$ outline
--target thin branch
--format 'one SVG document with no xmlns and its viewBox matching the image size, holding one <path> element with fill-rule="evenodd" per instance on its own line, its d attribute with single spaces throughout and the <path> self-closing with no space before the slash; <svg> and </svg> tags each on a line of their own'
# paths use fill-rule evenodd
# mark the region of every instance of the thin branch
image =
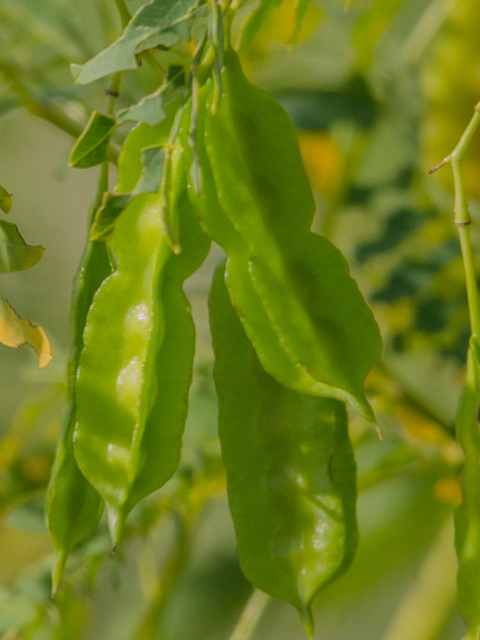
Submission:
<svg viewBox="0 0 480 640">
<path fill-rule="evenodd" d="M 15 68 L 0 61 L 0 73 L 5 79 L 10 86 L 12 90 L 18 97 L 22 105 L 33 115 L 49 122 L 69 135 L 76 138 L 80 135 L 83 129 L 82 125 L 68 116 L 62 109 L 48 101 L 41 101 L 31 90 L 28 86 L 21 81 Z"/>
<path fill-rule="evenodd" d="M 229 640 L 249 640 L 251 639 L 257 625 L 261 618 L 270 599 L 269 595 L 259 590 L 255 589 L 247 602 L 235 629 Z"/>
<path fill-rule="evenodd" d="M 121 19 L 122 25 L 123 30 L 131 20 L 132 16 L 124 0 L 115 0 L 116 5 Z"/>
<path fill-rule="evenodd" d="M 453 545 L 454 534 L 451 517 L 440 531 L 437 538 L 425 559 L 416 578 L 395 612 L 392 620 L 383 640 L 430 640 L 438 635 L 455 602 L 455 583 L 456 561 Z"/>
</svg>

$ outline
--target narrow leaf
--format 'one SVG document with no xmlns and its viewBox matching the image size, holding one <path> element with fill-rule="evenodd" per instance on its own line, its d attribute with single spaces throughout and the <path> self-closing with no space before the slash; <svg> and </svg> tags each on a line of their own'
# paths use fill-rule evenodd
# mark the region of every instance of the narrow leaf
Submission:
<svg viewBox="0 0 480 640">
<path fill-rule="evenodd" d="M 6 213 L 10 211 L 12 203 L 12 199 L 11 194 L 8 193 L 5 189 L 5 188 L 0 185 L 0 209 Z"/>
<path fill-rule="evenodd" d="M 16 312 L 6 300 L 0 297 L 0 342 L 9 347 L 16 348 L 24 344 L 30 345 L 36 352 L 39 358 L 39 366 L 42 368 L 48 365 L 52 358 L 51 351 L 51 346 L 47 337 L 44 331 L 41 327 L 32 325 L 28 319 L 21 319 Z"/>
<path fill-rule="evenodd" d="M 70 155 L 70 166 L 78 168 L 87 168 L 95 166 L 108 160 L 108 145 L 109 139 L 116 126 L 115 120 L 100 113 L 94 111 L 91 116 L 84 130 L 76 142 Z"/>
<path fill-rule="evenodd" d="M 243 27 L 239 48 L 240 51 L 254 39 L 261 27 L 266 21 L 267 16 L 276 8 L 280 6 L 283 0 L 261 0 L 260 4 L 256 10 L 249 15 Z"/>
<path fill-rule="evenodd" d="M 106 193 L 104 195 L 101 207 L 98 209 L 95 220 L 92 226 L 90 237 L 95 241 L 107 241 L 111 239 L 115 225 L 119 216 L 132 199 L 132 196 L 128 194 L 118 194 Z"/>
<path fill-rule="evenodd" d="M 312 0 L 297 0 L 296 5 L 296 16 L 294 30 L 290 40 L 290 44 L 295 44 L 299 37 L 302 27 L 305 16 L 311 4 Z"/>
<path fill-rule="evenodd" d="M 37 263 L 42 257 L 44 250 L 43 246 L 31 246 L 27 245 L 21 236 L 16 225 L 2 220 L 0 220 L 0 273 L 4 273 L 23 270 L 31 267 Z"/>
</svg>

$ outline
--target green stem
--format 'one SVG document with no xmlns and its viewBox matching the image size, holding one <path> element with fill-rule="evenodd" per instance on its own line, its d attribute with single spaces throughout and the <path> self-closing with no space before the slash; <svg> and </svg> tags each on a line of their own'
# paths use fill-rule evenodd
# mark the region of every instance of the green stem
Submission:
<svg viewBox="0 0 480 640">
<path fill-rule="evenodd" d="M 229 640 L 250 640 L 258 623 L 259 622 L 270 599 L 269 595 L 259 590 L 254 590 L 245 607 L 234 631 Z"/>
<path fill-rule="evenodd" d="M 95 201 L 97 206 L 92 208 L 91 216 L 93 216 L 89 222 L 90 226 L 93 222 L 93 218 L 102 201 L 104 193 L 108 191 L 109 185 L 109 162 L 108 160 L 101 165 Z M 116 100 L 119 90 L 121 77 L 121 73 L 117 73 L 112 75 L 106 91 L 106 111 L 108 115 L 113 115 Z M 112 151 L 109 146 L 109 152 L 111 155 Z"/>
<path fill-rule="evenodd" d="M 428 6 L 423 13 L 403 45 L 402 58 L 407 65 L 413 65 L 417 63 L 428 46 L 440 29 L 459 0 L 433 0 Z"/>
<path fill-rule="evenodd" d="M 181 576 L 189 558 L 192 541 L 196 528 L 189 519 L 179 522 L 178 529 L 178 533 L 174 548 L 171 552 L 167 563 L 157 584 L 157 586 L 146 612 L 139 626 L 136 630 L 134 638 L 144 640 L 156 640 L 158 637 L 158 632 L 161 622 L 163 614 L 172 594 L 175 590 Z"/>
<path fill-rule="evenodd" d="M 480 338 L 480 305 L 473 259 L 473 254 L 470 237 L 470 226 L 472 222 L 470 214 L 461 171 L 461 165 L 471 141 L 480 123 L 480 102 L 475 107 L 473 116 L 461 138 L 451 155 L 446 158 L 440 166 L 450 161 L 452 167 L 455 187 L 455 203 L 454 207 L 455 219 L 455 224 L 458 228 L 464 266 L 471 327 L 472 336 Z"/>
<path fill-rule="evenodd" d="M 458 229 L 464 265 L 468 301 L 472 335 L 474 338 L 480 338 L 480 309 L 478 291 L 474 268 L 472 248 L 470 238 L 470 227 L 463 226 Z"/>
<path fill-rule="evenodd" d="M 455 583 L 456 561 L 452 543 L 454 534 L 451 517 L 441 529 L 437 538 L 419 570 L 418 576 L 397 609 L 383 640 L 429 640 L 436 638 L 441 629 L 455 602 Z"/>
<path fill-rule="evenodd" d="M 460 609 L 468 623 L 468 630 L 464 640 L 479 640 L 480 628 L 478 621 L 478 603 L 474 603 L 478 596 L 476 585 L 477 578 L 471 579 L 480 562 L 479 532 L 480 506 L 479 484 L 480 474 L 480 438 L 478 422 L 479 394 L 480 390 L 478 352 L 480 333 L 480 305 L 474 265 L 470 234 L 471 219 L 461 171 L 461 163 L 472 139 L 480 123 L 480 102 L 476 107 L 472 118 L 454 151 L 440 164 L 438 168 L 449 162 L 452 166 L 455 189 L 455 224 L 458 228 L 464 266 L 471 327 L 471 336 L 467 359 L 467 370 L 465 384 L 456 420 L 456 434 L 465 456 L 461 485 L 463 502 L 457 513 L 458 517 L 458 540 L 462 540 L 458 549 L 459 567 L 457 577 Z"/>
<path fill-rule="evenodd" d="M 48 101 L 43 101 L 38 98 L 28 86 L 19 79 L 18 74 L 15 68 L 3 62 L 0 62 L 0 75 L 3 76 L 19 99 L 22 105 L 32 115 L 48 122 L 74 138 L 78 138 L 83 131 L 83 125 L 69 117 L 62 109 Z M 110 154 L 113 162 L 116 163 L 118 156 L 118 152 L 112 149 Z"/>
<path fill-rule="evenodd" d="M 82 133 L 83 129 L 82 125 L 71 118 L 57 106 L 47 101 L 40 101 L 28 87 L 23 83 L 19 79 L 15 68 L 3 62 L 0 62 L 0 74 L 2 75 L 19 98 L 23 106 L 33 115 L 49 122 L 66 133 L 76 138 Z"/>
<path fill-rule="evenodd" d="M 116 5 L 121 19 L 122 25 L 123 30 L 130 21 L 132 17 L 128 8 L 124 0 L 115 0 Z"/>
<path fill-rule="evenodd" d="M 424 417 L 435 423 L 445 431 L 449 436 L 454 437 L 455 433 L 454 422 L 444 415 L 439 407 L 432 404 L 428 404 L 416 391 L 415 387 L 411 386 L 411 382 L 406 375 L 402 375 L 397 371 L 392 371 L 391 366 L 385 359 L 381 359 L 375 367 L 391 381 L 399 385 L 401 389 L 403 401 L 409 406 Z"/>
</svg>

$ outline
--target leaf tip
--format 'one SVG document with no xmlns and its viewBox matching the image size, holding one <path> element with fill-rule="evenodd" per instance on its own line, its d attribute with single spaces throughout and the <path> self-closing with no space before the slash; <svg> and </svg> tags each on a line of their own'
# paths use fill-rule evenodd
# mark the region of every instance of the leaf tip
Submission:
<svg viewBox="0 0 480 640">
<path fill-rule="evenodd" d="M 51 346 L 50 342 L 44 330 L 40 327 L 33 327 L 36 331 L 38 337 L 31 343 L 36 352 L 38 356 L 39 360 L 39 367 L 44 368 L 50 363 L 53 358 Z"/>
<path fill-rule="evenodd" d="M 70 70 L 75 84 L 81 84 L 78 80 L 81 74 L 82 68 L 83 65 L 78 64 L 74 63 L 70 63 Z"/>
<path fill-rule="evenodd" d="M 4 213 L 8 214 L 11 208 L 12 204 L 12 194 L 9 193 L 6 189 L 1 186 L 0 187 L 0 208 Z"/>
</svg>

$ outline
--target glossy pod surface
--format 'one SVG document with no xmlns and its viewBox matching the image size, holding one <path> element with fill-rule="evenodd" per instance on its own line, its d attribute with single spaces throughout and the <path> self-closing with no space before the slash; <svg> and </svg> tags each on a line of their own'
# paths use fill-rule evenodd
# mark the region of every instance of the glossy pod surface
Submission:
<svg viewBox="0 0 480 640">
<path fill-rule="evenodd" d="M 363 389 L 365 376 L 380 354 L 381 342 L 377 326 L 369 309 L 349 273 L 347 264 L 338 250 L 325 239 L 309 231 L 314 212 L 313 196 L 301 160 L 295 129 L 287 115 L 271 95 L 254 86 L 245 79 L 236 55 L 231 51 L 226 54 L 223 76 L 225 96 L 216 115 L 211 112 L 211 91 L 205 86 L 199 100 L 199 137 L 204 134 L 205 152 L 199 142 L 199 158 L 209 169 L 204 169 L 205 183 L 209 182 L 210 168 L 215 188 L 205 188 L 207 204 L 209 190 L 219 194 L 215 205 L 220 207 L 243 242 L 226 232 L 219 238 L 228 254 L 227 283 L 232 301 L 265 369 L 279 381 L 294 390 L 350 402 L 369 419 L 374 420 Z M 259 297 L 243 294 L 248 276 L 250 290 L 254 290 Z"/>
<path fill-rule="evenodd" d="M 118 267 L 97 292 L 88 315 L 77 382 L 78 414 L 75 436 L 75 455 L 81 470 L 105 500 L 109 516 L 109 524 L 114 544 L 118 541 L 126 516 L 138 500 L 161 486 L 174 472 L 178 463 L 190 382 L 194 349 L 194 330 L 187 301 L 183 293 L 183 280 L 198 268 L 208 252 L 210 242 L 202 233 L 192 213 L 186 192 L 186 178 L 184 178 L 185 189 L 171 205 L 179 212 L 180 241 L 186 246 L 179 256 L 174 254 L 166 237 L 163 215 L 165 204 L 163 192 L 136 196 L 117 220 L 111 244 Z M 119 185 L 130 186 L 135 184 L 131 176 L 120 174 Z M 131 160 L 123 166 L 133 166 Z"/>
<path fill-rule="evenodd" d="M 311 396 L 293 391 L 280 384 L 263 369 L 232 307 L 224 282 L 222 265 L 216 272 L 210 298 L 210 313 L 213 342 L 216 357 L 214 374 L 219 402 L 219 430 L 227 476 L 229 501 L 237 535 L 239 556 L 242 569 L 254 586 L 291 603 L 298 609 L 308 630 L 312 632 L 311 603 L 317 592 L 348 567 L 356 548 L 357 532 L 355 511 L 356 493 L 356 469 L 348 431 L 345 405 L 336 400 Z"/>
<path fill-rule="evenodd" d="M 76 546 L 95 531 L 99 523 L 103 510 L 103 502 L 100 496 L 80 471 L 74 456 L 73 437 L 77 412 L 76 389 L 76 375 L 83 343 L 83 335 L 87 314 L 94 295 L 101 283 L 112 271 L 106 244 L 87 242 L 74 283 L 72 298 L 71 323 L 71 342 L 67 374 L 68 378 L 66 406 L 47 495 L 47 521 L 56 555 L 53 572 L 53 590 L 55 591 L 61 578 L 69 554 Z"/>
</svg>

